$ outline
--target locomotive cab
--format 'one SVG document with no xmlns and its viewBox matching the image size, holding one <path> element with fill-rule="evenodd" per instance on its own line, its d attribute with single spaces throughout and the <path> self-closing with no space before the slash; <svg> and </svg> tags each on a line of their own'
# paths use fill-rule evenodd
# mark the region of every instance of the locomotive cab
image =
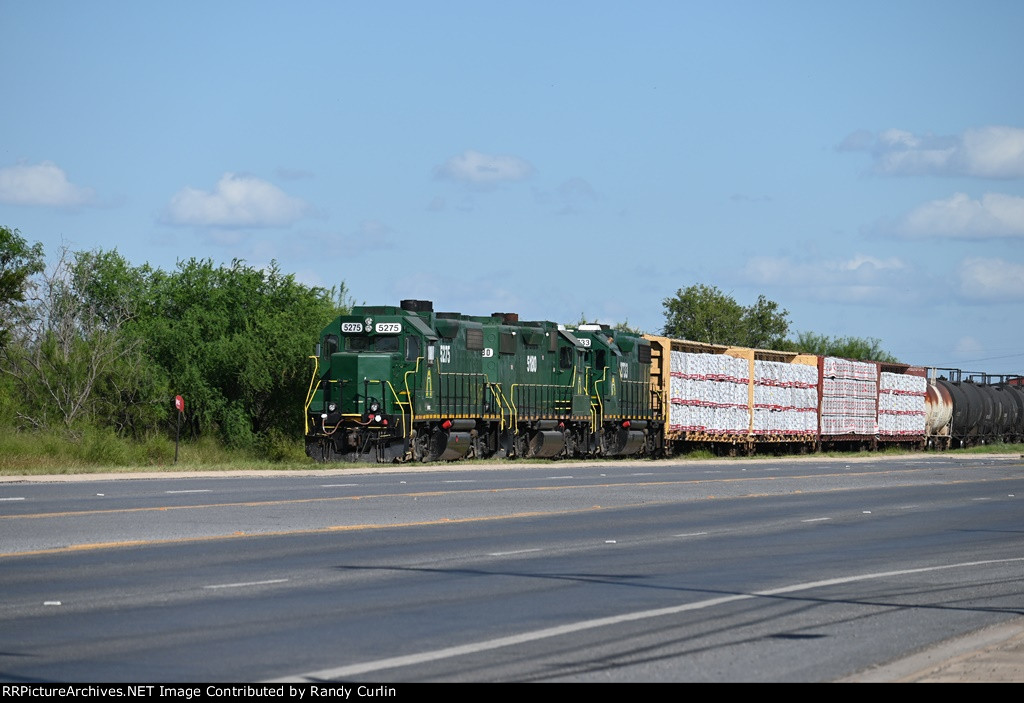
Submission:
<svg viewBox="0 0 1024 703">
<path fill-rule="evenodd" d="M 655 420 L 656 411 L 649 380 L 651 354 L 650 343 L 634 334 L 612 330 L 608 325 L 586 324 L 579 327 L 574 333 L 581 338 L 588 349 L 589 376 L 587 386 L 590 394 L 597 440 L 601 453 L 610 456 L 630 455 L 655 451 L 660 426 Z"/>
<path fill-rule="evenodd" d="M 409 377 L 422 367 L 422 353 L 437 338 L 418 317 L 398 308 L 382 307 L 378 308 L 357 308 L 352 315 L 339 317 L 324 330 L 319 354 L 314 357 L 316 367 L 307 400 L 306 418 L 307 454 L 320 461 L 336 459 L 367 461 L 393 461 L 403 458 L 408 449 L 411 409 Z"/>
</svg>

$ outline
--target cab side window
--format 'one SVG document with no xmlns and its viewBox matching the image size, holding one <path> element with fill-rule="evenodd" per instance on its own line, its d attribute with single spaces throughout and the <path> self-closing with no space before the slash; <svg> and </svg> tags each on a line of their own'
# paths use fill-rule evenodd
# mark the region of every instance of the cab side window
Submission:
<svg viewBox="0 0 1024 703">
<path fill-rule="evenodd" d="M 411 335 L 406 338 L 406 353 L 405 357 L 406 361 L 413 362 L 420 356 L 420 338 Z"/>
<path fill-rule="evenodd" d="M 568 369 L 573 367 L 573 349 L 570 347 L 564 346 L 559 349 L 559 367 L 562 369 Z"/>
</svg>

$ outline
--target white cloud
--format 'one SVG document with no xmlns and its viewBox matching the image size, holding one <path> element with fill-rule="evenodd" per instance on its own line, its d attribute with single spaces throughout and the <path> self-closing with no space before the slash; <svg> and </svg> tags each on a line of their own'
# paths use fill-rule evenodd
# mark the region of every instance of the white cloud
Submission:
<svg viewBox="0 0 1024 703">
<path fill-rule="evenodd" d="M 844 271 L 854 271 L 860 274 L 873 275 L 876 271 L 893 270 L 899 270 L 907 267 L 898 257 L 892 257 L 885 259 L 859 254 L 857 254 L 851 259 L 834 262 L 835 267 L 839 270 Z"/>
<path fill-rule="evenodd" d="M 1024 301 L 1024 265 L 1013 263 L 1000 259 L 978 258 L 968 258 L 962 262 L 958 273 L 961 295 L 968 300 L 990 302 L 1017 302 Z"/>
<path fill-rule="evenodd" d="M 992 126 L 983 128 L 969 130 L 962 136 L 962 145 L 957 155 L 963 162 L 964 170 L 968 175 L 993 178 L 1017 178 L 1024 177 L 1024 129 L 998 126 Z"/>
<path fill-rule="evenodd" d="M 984 347 L 974 338 L 969 336 L 965 336 L 958 339 L 953 350 L 956 355 L 960 358 L 965 358 L 974 356 L 978 356 L 984 353 Z"/>
<path fill-rule="evenodd" d="M 927 202 L 900 218 L 891 228 L 899 235 L 910 238 L 936 237 L 941 238 L 972 239 L 1015 238 L 1024 237 L 1024 198 L 996 193 L 985 194 L 979 201 L 963 193 L 957 193 L 947 199 Z"/>
<path fill-rule="evenodd" d="M 840 151 L 865 151 L 873 155 L 875 172 L 891 175 L 936 175 L 1004 179 L 1024 178 L 1024 129 L 1005 126 L 987 126 L 968 130 L 956 136 L 917 135 L 903 130 L 891 129 L 880 132 L 877 136 L 862 130 L 848 135 L 838 147 Z"/>
<path fill-rule="evenodd" d="M 912 299 L 916 294 L 906 285 L 910 267 L 897 257 L 881 258 L 856 253 L 851 258 L 815 261 L 783 257 L 754 257 L 748 260 L 741 273 L 746 282 L 760 286 L 774 286 L 802 290 L 815 299 L 832 302 L 859 303 L 889 302 Z"/>
<path fill-rule="evenodd" d="M 489 186 L 505 181 L 518 181 L 529 177 L 533 172 L 533 166 L 519 157 L 508 155 L 491 155 L 471 150 L 467 150 L 461 154 L 450 158 L 443 164 L 435 168 L 435 175 L 440 178 L 478 185 Z"/>
<path fill-rule="evenodd" d="M 305 201 L 288 195 L 271 183 L 255 177 L 226 173 L 217 183 L 213 192 L 207 192 L 187 186 L 173 197 L 162 219 L 168 224 L 223 227 L 271 227 L 288 226 L 306 215 L 311 208 Z"/>
<path fill-rule="evenodd" d="M 95 195 L 92 189 L 80 187 L 69 182 L 64 171 L 52 162 L 46 161 L 36 165 L 31 165 L 20 163 L 10 167 L 0 168 L 0 202 L 19 205 L 34 205 L 64 207 L 75 207 L 88 204 L 93 201 Z"/>
</svg>

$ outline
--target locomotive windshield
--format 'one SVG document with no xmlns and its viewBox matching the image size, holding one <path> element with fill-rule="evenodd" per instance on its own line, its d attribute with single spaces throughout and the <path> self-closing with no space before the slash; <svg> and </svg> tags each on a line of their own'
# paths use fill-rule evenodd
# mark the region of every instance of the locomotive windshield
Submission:
<svg viewBox="0 0 1024 703">
<path fill-rule="evenodd" d="M 387 353 L 399 351 L 399 338 L 396 336 L 378 336 L 372 337 L 352 335 L 345 338 L 345 347 L 346 351 L 360 352 L 365 351 L 371 351 Z"/>
</svg>

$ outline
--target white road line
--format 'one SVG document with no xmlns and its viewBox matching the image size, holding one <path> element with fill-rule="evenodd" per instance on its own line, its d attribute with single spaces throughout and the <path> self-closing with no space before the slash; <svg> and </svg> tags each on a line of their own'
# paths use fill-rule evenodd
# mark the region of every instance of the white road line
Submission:
<svg viewBox="0 0 1024 703">
<path fill-rule="evenodd" d="M 618 624 L 675 615 L 685 612 L 701 610 L 733 602 L 809 590 L 870 580 L 945 570 L 1024 561 L 1024 557 L 970 562 L 930 567 L 864 574 L 832 579 L 800 583 L 773 589 L 721 597 L 673 606 L 581 621 L 504 637 L 413 654 L 375 660 L 357 664 L 299 674 L 274 680 L 269 683 L 294 682 L 313 682 L 343 678 L 482 652 L 556 637 L 564 635 Z"/>
<path fill-rule="evenodd" d="M 832 519 L 833 518 L 825 517 L 820 517 L 822 518 L 807 519 L 801 520 L 801 522 L 806 523 L 822 521 L 828 521 Z"/>
<path fill-rule="evenodd" d="M 979 498 L 974 498 L 971 500 L 976 501 L 987 501 L 992 499 L 989 497 L 977 497 Z"/>
<path fill-rule="evenodd" d="M 514 555 L 526 553 L 538 552 L 543 550 L 540 548 L 533 548 L 529 549 L 525 549 L 512 551 L 491 553 L 490 552 L 489 556 L 499 556 Z"/>
<path fill-rule="evenodd" d="M 557 480 L 572 479 L 575 477 L 571 476 L 551 476 L 546 478 L 549 480 Z"/>
<path fill-rule="evenodd" d="M 197 493 L 201 493 L 212 492 L 212 489 L 194 489 L 192 490 L 181 490 L 165 491 L 166 494 L 176 494 Z"/>
<path fill-rule="evenodd" d="M 273 580 L 268 580 L 252 582 L 248 582 L 225 584 L 209 585 L 202 587 L 205 589 L 212 589 L 233 588 L 282 583 L 286 582 L 290 579 L 271 579 Z"/>
<path fill-rule="evenodd" d="M 685 537 L 704 536 L 708 534 L 708 532 L 699 532 L 695 533 L 686 533 L 673 535 L 676 537 Z"/>
<path fill-rule="evenodd" d="M 18 501 L 26 499 L 23 497 L 6 497 L 4 498 L 0 498 L 0 501 Z"/>
</svg>

